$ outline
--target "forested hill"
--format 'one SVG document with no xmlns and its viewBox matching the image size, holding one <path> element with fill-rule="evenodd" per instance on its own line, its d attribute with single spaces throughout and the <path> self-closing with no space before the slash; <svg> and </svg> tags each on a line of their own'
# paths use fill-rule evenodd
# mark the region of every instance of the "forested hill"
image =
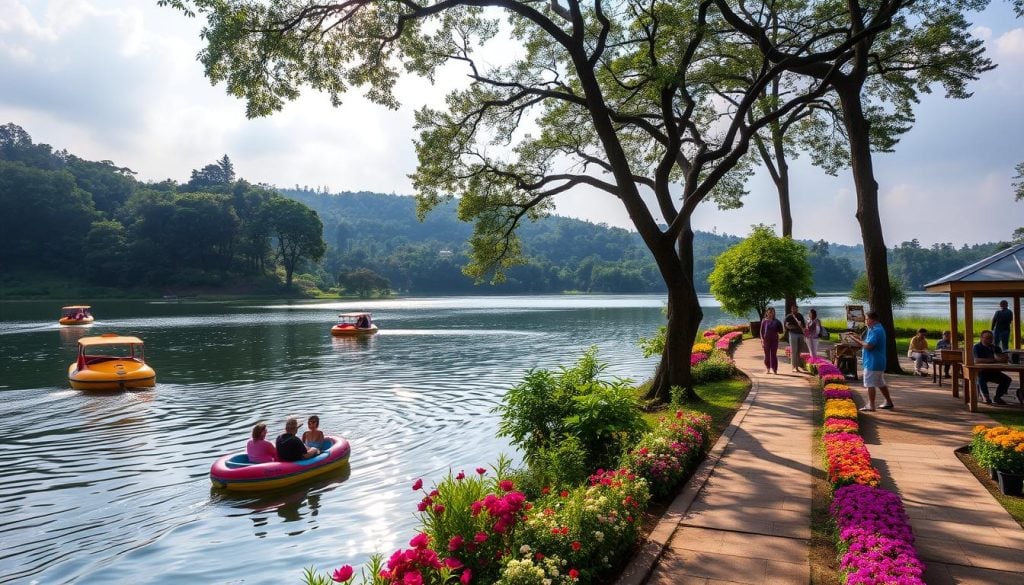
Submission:
<svg viewBox="0 0 1024 585">
<path fill-rule="evenodd" d="M 661 292 L 664 286 L 647 249 L 634 232 L 557 216 L 523 224 L 520 232 L 527 263 L 510 269 L 505 284 L 478 286 L 460 272 L 467 261 L 472 226 L 458 221 L 453 202 L 440 207 L 418 222 L 413 197 L 367 193 L 332 194 L 306 189 L 278 189 L 237 179 L 228 155 L 192 172 L 189 181 L 141 182 L 131 169 L 109 161 L 91 161 L 37 142 L 22 128 L 12 123 L 0 125 L 0 260 L 0 297 L 53 296 L 57 297 L 212 292 L 278 294 L 298 289 L 312 293 L 329 290 L 364 293 L 388 289 L 410 294 L 478 293 Z M 890 252 L 892 270 L 914 291 L 923 283 L 990 254 L 998 244 L 987 244 L 957 249 L 947 244 L 924 249 L 914 241 L 902 243 Z M 860 246 L 840 246 L 807 241 L 817 291 L 847 291 L 862 268 L 863 256 Z M 695 282 L 703 292 L 716 256 L 740 239 L 736 236 L 697 232 L 694 240 Z"/>
<path fill-rule="evenodd" d="M 661 292 L 665 288 L 647 249 L 636 232 L 559 216 L 548 217 L 536 222 L 525 222 L 519 230 L 528 264 L 509 269 L 506 284 L 478 287 L 458 272 L 466 261 L 472 225 L 458 221 L 453 201 L 431 212 L 422 223 L 416 219 L 414 197 L 363 192 L 334 194 L 306 189 L 283 189 L 279 192 L 315 209 L 324 223 L 324 234 L 329 250 L 324 263 L 327 271 L 337 273 L 365 267 L 385 276 L 397 288 L 422 292 L 555 292 L 569 290 L 597 292 Z M 819 291 L 847 291 L 855 277 L 863 255 L 860 247 L 807 242 Z M 737 236 L 697 232 L 695 236 L 695 279 L 699 290 L 706 292 L 715 257 L 741 239 Z"/>
</svg>

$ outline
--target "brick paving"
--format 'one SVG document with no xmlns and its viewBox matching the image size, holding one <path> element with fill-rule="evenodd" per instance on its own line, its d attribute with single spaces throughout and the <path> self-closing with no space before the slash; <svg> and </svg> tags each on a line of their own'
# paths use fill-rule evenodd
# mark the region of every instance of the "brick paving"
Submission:
<svg viewBox="0 0 1024 585">
<path fill-rule="evenodd" d="M 735 352 L 736 365 L 752 379 L 752 390 L 728 428 L 621 577 L 617 585 L 673 585 L 743 583 L 756 584 L 800 584 L 810 582 L 809 550 L 812 461 L 812 377 L 791 373 L 783 357 L 779 375 L 765 375 L 758 342 L 747 340 Z M 931 377 L 889 376 L 895 409 L 866 413 L 860 417 L 861 430 L 885 487 L 901 495 L 914 529 L 918 553 L 927 566 L 925 581 L 931 585 L 1024 584 L 1024 531 L 955 456 L 954 450 L 970 442 L 970 429 L 977 423 L 994 424 L 985 413 L 993 408 L 980 405 L 981 413 L 968 413 L 960 400 L 953 398 L 948 380 L 943 387 L 932 384 Z M 866 403 L 865 391 L 854 381 L 858 405 Z"/>
</svg>

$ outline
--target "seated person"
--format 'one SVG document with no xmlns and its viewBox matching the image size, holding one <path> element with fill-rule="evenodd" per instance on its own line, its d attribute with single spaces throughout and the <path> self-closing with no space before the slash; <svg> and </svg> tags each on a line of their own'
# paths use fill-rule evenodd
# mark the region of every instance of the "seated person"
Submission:
<svg viewBox="0 0 1024 585">
<path fill-rule="evenodd" d="M 1012 379 L 1001 371 L 982 371 L 977 376 L 978 386 L 986 404 L 993 404 L 1006 405 L 1002 398 L 1007 392 Z M 1007 363 L 1007 356 L 994 342 L 993 332 L 985 329 L 981 334 L 980 342 L 974 345 L 973 352 L 975 363 L 981 364 L 988 363 Z M 994 398 L 990 399 L 987 385 L 989 381 L 997 384 L 997 390 Z"/>
<path fill-rule="evenodd" d="M 266 440 L 267 431 L 267 427 L 265 423 L 260 422 L 254 426 L 252 433 L 252 437 L 248 442 L 246 448 L 248 458 L 251 463 L 263 463 L 276 461 L 277 455 L 277 451 L 273 443 Z"/>
<path fill-rule="evenodd" d="M 319 449 L 315 448 L 307 448 L 305 444 L 295 434 L 299 428 L 300 424 L 296 418 L 292 417 L 287 419 L 284 433 L 279 436 L 276 440 L 276 447 L 279 460 L 291 462 L 314 457 L 320 453 Z"/>
<path fill-rule="evenodd" d="M 316 414 L 309 417 L 307 424 L 308 430 L 303 433 L 302 440 L 306 447 L 311 447 L 319 449 L 323 449 L 324 433 L 319 430 L 319 418 Z"/>
<path fill-rule="evenodd" d="M 356 324 L 357 328 L 365 329 L 370 327 L 370 323 L 369 318 L 363 315 L 357 319 Z"/>
<path fill-rule="evenodd" d="M 921 327 L 911 339 L 909 343 L 908 356 L 915 360 L 915 375 L 927 376 L 927 364 L 930 358 L 928 351 L 928 342 L 926 336 L 927 330 Z"/>
<path fill-rule="evenodd" d="M 942 338 L 936 343 L 936 351 L 945 350 L 952 350 L 951 339 L 951 331 L 944 331 L 942 334 Z M 951 364 L 946 362 L 943 366 L 943 375 L 946 379 L 950 377 Z"/>
</svg>

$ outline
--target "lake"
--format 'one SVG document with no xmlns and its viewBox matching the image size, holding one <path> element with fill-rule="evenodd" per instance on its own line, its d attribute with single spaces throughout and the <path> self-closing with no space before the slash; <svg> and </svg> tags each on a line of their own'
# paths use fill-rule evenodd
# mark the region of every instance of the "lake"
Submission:
<svg viewBox="0 0 1024 585">
<path fill-rule="evenodd" d="M 528 369 L 569 365 L 594 344 L 610 375 L 641 381 L 652 374 L 656 359 L 643 357 L 635 341 L 663 324 L 661 295 L 416 298 L 354 302 L 197 302 L 95 301 L 96 324 L 88 328 L 58 327 L 59 301 L 0 303 L 0 430 L 5 447 L 0 453 L 0 582 L 81 583 L 242 583 L 299 582 L 303 566 L 323 569 L 364 562 L 372 552 L 390 553 L 413 537 L 417 496 L 409 485 L 421 476 L 428 486 L 450 472 L 490 465 L 502 452 L 516 458 L 506 440 L 494 437 L 498 419 L 492 409 Z M 243 450 L 254 422 L 267 420 L 272 440 L 290 414 L 304 418 L 318 413 L 323 431 L 347 437 L 353 446 L 349 471 L 265 496 L 234 496 L 211 489 L 209 466 L 221 454 Z M 148 361 L 158 373 L 156 389 L 102 394 L 70 390 L 65 376 L 79 337 L 109 332 L 143 337 Z M 369 339 L 332 338 L 328 332 L 337 311 L 371 310 L 382 331 Z M 945 296 L 913 295 L 907 313 L 942 316 L 947 309 Z M 713 298 L 702 298 L 706 326 L 743 321 L 722 314 Z M 846 298 L 837 294 L 813 300 L 822 317 L 838 317 Z"/>
</svg>

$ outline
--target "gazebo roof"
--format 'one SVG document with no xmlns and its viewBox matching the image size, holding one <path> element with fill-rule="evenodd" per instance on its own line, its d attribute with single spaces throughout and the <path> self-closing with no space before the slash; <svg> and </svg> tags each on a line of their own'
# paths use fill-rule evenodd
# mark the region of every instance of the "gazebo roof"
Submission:
<svg viewBox="0 0 1024 585">
<path fill-rule="evenodd" d="M 1018 295 L 1024 293 L 1024 244 L 1017 244 L 925 285 L 926 292 L 957 292 L 968 291 L 985 296 Z"/>
</svg>

